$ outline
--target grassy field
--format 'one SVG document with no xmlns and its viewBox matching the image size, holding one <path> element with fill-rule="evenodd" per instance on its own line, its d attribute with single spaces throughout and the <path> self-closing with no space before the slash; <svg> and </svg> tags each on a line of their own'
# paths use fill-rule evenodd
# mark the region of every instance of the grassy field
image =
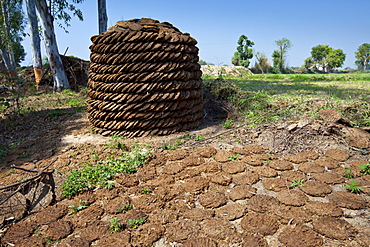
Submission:
<svg viewBox="0 0 370 247">
<path fill-rule="evenodd" d="M 348 73 L 346 74 L 278 74 L 256 75 L 247 75 L 240 77 L 235 77 L 225 76 L 222 78 L 205 78 L 204 82 L 213 93 L 224 99 L 231 100 L 239 110 L 246 121 L 255 121 L 259 123 L 289 119 L 294 120 L 305 118 L 318 118 L 318 111 L 321 109 L 331 109 L 339 111 L 343 117 L 351 121 L 354 125 L 361 126 L 370 126 L 370 73 Z"/>
</svg>

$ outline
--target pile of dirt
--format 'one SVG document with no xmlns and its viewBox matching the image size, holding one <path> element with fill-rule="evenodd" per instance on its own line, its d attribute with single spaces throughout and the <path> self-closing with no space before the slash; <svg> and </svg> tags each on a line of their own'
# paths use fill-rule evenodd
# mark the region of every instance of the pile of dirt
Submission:
<svg viewBox="0 0 370 247">
<path fill-rule="evenodd" d="M 88 105 L 89 119 L 97 131 L 104 135 L 120 134 L 128 137 L 154 135 L 164 135 L 183 130 L 191 129 L 199 126 L 202 122 L 203 114 L 201 71 L 198 62 L 198 48 L 194 45 L 198 42 L 188 34 L 184 34 L 167 22 L 162 23 L 151 19 L 143 18 L 127 21 L 120 21 L 106 32 L 92 37 L 91 54 L 91 62 L 89 76 L 89 95 Z"/>
<path fill-rule="evenodd" d="M 201 68 L 201 70 L 204 75 L 215 76 L 228 76 L 226 75 L 235 76 L 241 76 L 244 74 L 252 74 L 252 72 L 248 69 L 244 67 L 240 66 L 226 66 L 208 65 L 202 65 Z"/>
</svg>

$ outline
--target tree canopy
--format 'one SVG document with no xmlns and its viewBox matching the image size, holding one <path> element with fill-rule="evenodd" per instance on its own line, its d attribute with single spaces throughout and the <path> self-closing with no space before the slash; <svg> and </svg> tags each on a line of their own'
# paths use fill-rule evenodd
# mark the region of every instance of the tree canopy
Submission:
<svg viewBox="0 0 370 247">
<path fill-rule="evenodd" d="M 368 67 L 370 59 L 370 44 L 368 43 L 362 43 L 364 44 L 360 45 L 355 53 L 355 56 L 357 60 L 355 62 L 358 67 L 358 69 L 363 70 L 369 69 Z"/>
<path fill-rule="evenodd" d="M 237 45 L 237 50 L 234 54 L 233 58 L 232 59 L 232 64 L 234 64 L 236 66 L 242 66 L 246 68 L 248 67 L 250 63 L 250 59 L 253 58 L 253 51 L 251 47 L 254 45 L 254 44 L 255 43 L 248 39 L 248 37 L 243 34 L 243 35 L 240 36 L 238 42 L 237 41 L 238 47 Z"/>
<path fill-rule="evenodd" d="M 54 19 L 58 21 L 57 23 L 59 27 L 63 29 L 64 31 L 68 33 L 68 30 L 65 28 L 70 26 L 70 22 L 72 18 L 71 14 L 78 17 L 77 18 L 81 21 L 83 21 L 83 15 L 81 10 L 77 8 L 74 4 L 78 4 L 83 2 L 85 0 L 74 0 L 70 1 L 66 0 L 49 0 L 48 3 L 49 12 Z"/>
<path fill-rule="evenodd" d="M 290 40 L 286 38 L 281 38 L 283 39 L 276 40 L 275 43 L 278 47 L 278 50 L 275 50 L 272 55 L 273 59 L 273 66 L 276 68 L 278 68 L 280 72 L 284 72 L 284 71 L 286 67 L 285 62 L 286 64 L 286 54 L 288 51 L 293 45 Z"/>
<path fill-rule="evenodd" d="M 334 50 L 333 48 L 328 45 L 321 45 L 321 44 L 314 47 L 312 47 L 311 53 L 311 61 L 313 68 L 317 70 L 321 70 L 325 72 L 328 72 L 335 68 L 341 67 L 345 61 L 346 55 L 343 51 L 344 50 L 338 49 Z M 309 61 L 310 59 L 306 59 L 306 61 Z"/>
</svg>

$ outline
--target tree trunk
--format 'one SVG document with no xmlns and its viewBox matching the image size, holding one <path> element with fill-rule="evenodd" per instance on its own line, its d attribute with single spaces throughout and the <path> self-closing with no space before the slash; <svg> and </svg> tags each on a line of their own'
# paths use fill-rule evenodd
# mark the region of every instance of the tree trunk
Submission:
<svg viewBox="0 0 370 247">
<path fill-rule="evenodd" d="M 38 0 L 34 2 L 40 17 L 42 30 L 43 30 L 43 35 L 45 42 L 46 53 L 47 53 L 49 59 L 51 74 L 52 72 L 54 83 L 54 91 L 61 91 L 64 89 L 69 88 L 69 84 L 65 72 L 61 58 L 59 53 L 55 35 L 52 17 L 48 10 L 46 0 Z"/>
<path fill-rule="evenodd" d="M 98 16 L 99 30 L 99 34 L 101 34 L 103 32 L 107 31 L 107 23 L 108 19 L 106 9 L 106 0 L 98 0 Z"/>
<path fill-rule="evenodd" d="M 10 72 L 13 73 L 15 72 L 15 74 L 12 76 L 16 76 L 16 67 L 15 59 L 14 54 L 12 47 L 12 45 L 7 42 L 6 43 L 4 46 L 4 50 L 5 49 L 7 54 L 5 59 L 6 59 L 10 62 L 11 68 Z M 8 37 L 10 37 L 10 31 L 8 14 L 8 10 L 5 1 L 1 1 L 1 7 L 2 17 L 4 28 L 5 35 Z"/>
<path fill-rule="evenodd" d="M 40 38 L 38 30 L 38 22 L 36 14 L 35 4 L 35 0 L 26 0 L 27 13 L 30 32 L 31 49 L 33 66 L 35 75 L 36 85 L 38 85 L 39 84 L 42 77 L 43 72 L 42 69 L 42 60 L 40 42 Z"/>
<path fill-rule="evenodd" d="M 17 76 L 17 74 L 16 67 L 14 67 L 5 48 L 3 46 L 1 49 L 1 56 L 5 66 L 9 73 L 10 74 L 8 74 L 10 78 L 16 78 Z M 0 34 L 0 45 L 2 42 L 2 38 Z"/>
</svg>

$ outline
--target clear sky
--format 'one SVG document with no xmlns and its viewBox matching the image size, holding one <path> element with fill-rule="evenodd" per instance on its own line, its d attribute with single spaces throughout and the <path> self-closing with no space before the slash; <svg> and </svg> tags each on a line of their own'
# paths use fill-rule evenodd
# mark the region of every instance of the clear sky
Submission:
<svg viewBox="0 0 370 247">
<path fill-rule="evenodd" d="M 288 66 L 301 66 L 306 58 L 310 56 L 311 48 L 320 44 L 330 45 L 334 49 L 342 49 L 347 56 L 343 68 L 350 67 L 355 68 L 355 57 L 354 53 L 361 44 L 370 42 L 370 0 L 230 0 L 226 1 L 214 0 L 189 0 L 185 1 L 175 0 L 129 0 L 107 0 L 108 26 L 113 26 L 117 21 L 145 17 L 170 22 L 183 32 L 187 32 L 198 41 L 200 59 L 219 65 L 231 65 L 231 59 L 236 49 L 238 37 L 243 33 L 256 44 L 252 47 L 256 51 L 263 52 L 271 60 L 272 53 L 277 47 L 274 41 L 285 37 L 291 40 L 293 47 L 288 51 L 287 58 Z M 57 40 L 61 55 L 69 47 L 67 55 L 73 55 L 89 61 L 89 53 L 90 37 L 98 33 L 97 14 L 97 1 L 87 0 L 76 6 L 82 10 L 84 17 L 84 21 L 73 20 L 68 34 L 56 26 Z M 22 65 L 32 65 L 28 36 L 23 43 L 27 53 L 26 59 Z"/>
</svg>

